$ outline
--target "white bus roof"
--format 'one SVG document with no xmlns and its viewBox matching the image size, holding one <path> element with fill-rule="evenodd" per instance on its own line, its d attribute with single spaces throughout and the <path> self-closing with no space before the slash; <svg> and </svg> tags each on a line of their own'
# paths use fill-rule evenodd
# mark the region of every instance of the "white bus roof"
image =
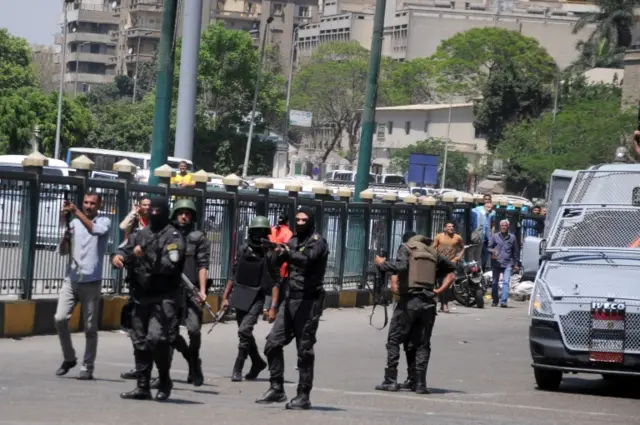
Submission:
<svg viewBox="0 0 640 425">
<path fill-rule="evenodd" d="M 69 151 L 74 152 L 83 153 L 98 154 L 120 156 L 127 156 L 142 159 L 150 159 L 151 155 L 150 153 L 131 152 L 125 151 L 110 150 L 94 148 L 77 148 L 69 148 Z M 185 161 L 188 163 L 192 163 L 192 161 L 186 159 L 169 156 L 167 160 L 176 161 Z"/>
</svg>

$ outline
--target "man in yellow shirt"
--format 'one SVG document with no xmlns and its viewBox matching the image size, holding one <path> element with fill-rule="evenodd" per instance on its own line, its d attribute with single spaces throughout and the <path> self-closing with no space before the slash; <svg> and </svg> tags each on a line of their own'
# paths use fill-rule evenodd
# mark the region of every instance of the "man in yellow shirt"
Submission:
<svg viewBox="0 0 640 425">
<path fill-rule="evenodd" d="M 192 188 L 197 185 L 193 179 L 192 174 L 187 171 L 187 162 L 183 161 L 179 163 L 179 173 L 175 176 L 171 178 L 170 183 L 171 185 L 175 185 L 182 188 Z"/>
</svg>

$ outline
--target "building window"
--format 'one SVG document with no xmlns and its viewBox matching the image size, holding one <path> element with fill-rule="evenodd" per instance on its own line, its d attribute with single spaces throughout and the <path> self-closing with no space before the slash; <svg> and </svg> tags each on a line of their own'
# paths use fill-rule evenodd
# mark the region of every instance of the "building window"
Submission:
<svg viewBox="0 0 640 425">
<path fill-rule="evenodd" d="M 393 122 L 391 121 L 389 121 L 387 125 L 388 130 L 388 134 L 391 135 L 393 130 Z"/>
<path fill-rule="evenodd" d="M 298 17 L 310 17 L 309 7 L 307 6 L 298 6 L 297 9 L 298 9 L 297 14 Z"/>
<path fill-rule="evenodd" d="M 272 6 L 272 15 L 279 16 L 281 16 L 283 13 L 283 4 L 279 3 L 273 3 Z"/>
<path fill-rule="evenodd" d="M 411 123 L 410 121 L 406 121 L 405 124 L 405 132 L 408 136 L 410 133 L 411 127 Z"/>
<path fill-rule="evenodd" d="M 376 124 L 377 132 L 377 140 L 380 141 L 384 141 L 385 139 L 385 125 L 383 124 Z"/>
<path fill-rule="evenodd" d="M 429 121 L 427 120 L 425 120 L 424 125 L 424 133 L 427 134 L 428 134 L 429 126 Z"/>
<path fill-rule="evenodd" d="M 90 91 L 90 85 L 88 84 L 83 84 L 82 88 L 82 92 L 85 93 L 91 92 Z"/>
<path fill-rule="evenodd" d="M 484 139 L 486 138 L 486 134 L 485 134 L 476 128 L 474 126 L 474 130 L 475 134 L 474 137 L 477 139 Z"/>
</svg>

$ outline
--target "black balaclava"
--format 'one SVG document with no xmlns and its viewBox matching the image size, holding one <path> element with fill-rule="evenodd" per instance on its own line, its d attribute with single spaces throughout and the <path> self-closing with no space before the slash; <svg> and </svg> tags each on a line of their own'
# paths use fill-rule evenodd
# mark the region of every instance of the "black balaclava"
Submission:
<svg viewBox="0 0 640 425">
<path fill-rule="evenodd" d="M 156 231 L 162 230 L 169 222 L 169 211 L 168 198 L 160 196 L 151 199 L 149 211 L 149 219 L 151 230 Z"/>
<path fill-rule="evenodd" d="M 249 245 L 253 248 L 261 248 L 264 244 L 264 240 L 269 238 L 270 233 L 270 229 L 264 229 L 260 228 L 258 229 L 249 229 L 248 234 L 248 241 Z"/>
<path fill-rule="evenodd" d="M 314 232 L 315 228 L 314 209 L 306 206 L 302 206 L 298 208 L 297 213 L 305 213 L 308 217 L 308 221 L 303 225 L 298 225 L 296 217 L 296 222 L 295 229 L 296 235 L 300 237 L 300 239 L 306 239 L 310 234 Z"/>
<path fill-rule="evenodd" d="M 278 226 L 285 225 L 288 223 L 288 219 L 285 213 L 280 213 L 278 217 Z"/>
</svg>

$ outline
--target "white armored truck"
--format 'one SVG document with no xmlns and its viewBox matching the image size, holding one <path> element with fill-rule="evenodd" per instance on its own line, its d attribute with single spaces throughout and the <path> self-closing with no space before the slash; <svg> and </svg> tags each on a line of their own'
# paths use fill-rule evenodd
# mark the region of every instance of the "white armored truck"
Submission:
<svg viewBox="0 0 640 425">
<path fill-rule="evenodd" d="M 529 309 L 531 319 L 529 340 L 535 378 L 538 388 L 554 391 L 559 389 L 564 373 L 584 373 L 601 374 L 606 380 L 621 376 L 640 376 L 640 242 L 634 244 L 640 237 L 640 164 L 617 163 L 595 166 L 587 170 L 574 172 L 556 171 L 552 177 L 548 195 L 550 203 L 548 212 L 549 216 L 543 238 L 527 237 L 524 242 L 522 263 L 526 274 L 535 273 L 535 282 Z"/>
</svg>

